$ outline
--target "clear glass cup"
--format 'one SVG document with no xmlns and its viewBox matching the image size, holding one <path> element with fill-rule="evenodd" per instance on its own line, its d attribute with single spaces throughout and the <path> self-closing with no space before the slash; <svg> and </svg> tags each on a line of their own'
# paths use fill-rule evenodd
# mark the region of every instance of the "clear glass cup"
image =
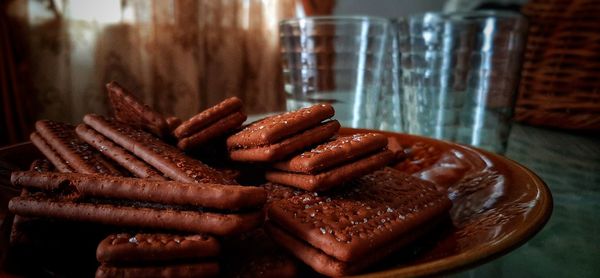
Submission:
<svg viewBox="0 0 600 278">
<path fill-rule="evenodd" d="M 400 81 L 401 71 L 400 63 L 401 53 L 399 49 L 398 33 L 397 29 L 398 22 L 395 20 L 391 20 L 391 26 L 390 35 L 388 39 L 388 45 L 384 60 L 384 69 L 382 86 L 377 114 L 377 121 L 376 128 L 382 130 L 401 132 L 402 128 L 402 110 L 401 101 L 402 89 Z"/>
<path fill-rule="evenodd" d="M 516 95 L 526 31 L 526 20 L 519 13 L 505 12 L 478 11 L 472 12 L 443 14 L 439 13 L 429 13 L 407 17 L 399 20 L 398 31 L 401 59 L 401 68 L 403 128 L 405 132 L 472 145 L 500 153 L 505 152 Z"/>
<path fill-rule="evenodd" d="M 356 16 L 328 16 L 326 17 L 309 17 L 284 20 L 280 24 L 280 36 L 283 67 L 284 87 L 286 94 L 287 109 L 292 110 L 322 102 L 332 103 L 336 111 L 336 117 L 344 127 L 376 128 L 377 109 L 382 86 L 384 67 L 384 55 L 387 51 L 390 29 L 390 21 L 383 18 Z"/>
</svg>

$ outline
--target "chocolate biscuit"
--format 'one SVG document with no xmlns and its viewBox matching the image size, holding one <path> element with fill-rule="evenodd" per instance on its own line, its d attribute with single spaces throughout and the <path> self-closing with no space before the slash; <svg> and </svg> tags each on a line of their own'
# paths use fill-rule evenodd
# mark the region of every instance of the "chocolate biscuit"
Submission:
<svg viewBox="0 0 600 278">
<path fill-rule="evenodd" d="M 170 130 L 167 122 L 161 114 L 155 111 L 147 105 L 143 104 L 132 94 L 122 87 L 117 82 L 113 81 L 106 85 L 109 101 L 113 110 L 114 116 L 117 120 L 128 124 L 138 128 L 141 128 L 159 137 L 164 138 L 169 134 Z"/>
<path fill-rule="evenodd" d="M 328 255 L 322 251 L 299 239 L 272 223 L 268 222 L 264 225 L 265 229 L 272 238 L 275 241 L 302 261 L 311 267 L 316 271 L 324 275 L 337 277 L 350 275 L 358 273 L 404 247 L 423 237 L 432 231 L 438 223 L 440 219 L 435 219 L 430 222 L 417 228 L 413 232 L 409 233 L 370 253 L 357 261 L 349 262 L 342 261 Z"/>
<path fill-rule="evenodd" d="M 227 140 L 227 144 L 230 149 L 244 148 L 267 145 L 276 143 L 290 136 L 316 126 L 325 120 L 332 117 L 335 113 L 333 107 L 328 104 L 318 104 L 309 107 L 269 117 L 253 123 L 246 127 L 241 131 L 231 136 Z"/>
<path fill-rule="evenodd" d="M 265 178 L 270 181 L 311 191 L 323 191 L 333 188 L 353 179 L 369 173 L 386 165 L 393 159 L 393 154 L 386 148 L 387 140 L 384 135 L 372 133 L 366 133 L 340 137 L 297 155 L 288 160 L 276 163 L 272 166 L 279 170 L 266 171 Z"/>
<path fill-rule="evenodd" d="M 180 149 L 185 150 L 189 150 L 200 147 L 203 144 L 211 141 L 233 131 L 241 126 L 246 119 L 246 115 L 240 112 L 236 112 L 221 119 L 216 122 L 209 125 L 189 136 L 180 139 L 177 145 Z"/>
<path fill-rule="evenodd" d="M 70 165 L 50 146 L 46 142 L 37 132 L 33 132 L 30 136 L 30 139 L 36 147 L 54 166 L 58 171 L 63 172 L 75 172 Z"/>
<path fill-rule="evenodd" d="M 226 99 L 220 103 L 201 112 L 184 122 L 175 129 L 173 133 L 176 138 L 180 139 L 191 136 L 206 127 L 220 120 L 237 112 L 239 112 L 243 105 L 241 100 L 236 97 L 232 97 Z"/>
<path fill-rule="evenodd" d="M 47 120 L 41 120 L 36 122 L 36 131 L 55 152 L 59 154 L 74 171 L 82 173 L 94 173 L 117 176 L 122 176 L 122 173 L 107 161 L 88 144 L 79 139 L 75 131 L 75 127 L 69 124 Z"/>
<path fill-rule="evenodd" d="M 385 166 L 393 159 L 393 154 L 388 150 L 383 150 L 354 162 L 349 163 L 320 173 L 312 174 L 295 173 L 291 172 L 275 171 L 266 171 L 265 178 L 270 181 L 310 191 L 324 191 L 336 187 L 344 185 L 344 183 L 356 178 L 372 172 Z"/>
<path fill-rule="evenodd" d="M 134 235 L 126 233 L 110 235 L 99 243 L 96 254 L 97 260 L 102 263 L 113 264 L 128 264 L 152 262 L 173 262 L 179 260 L 194 260 L 217 256 L 220 251 L 220 246 L 218 241 L 213 237 L 201 234 L 185 235 L 157 233 L 150 234 L 144 233 L 139 233 Z"/>
<path fill-rule="evenodd" d="M 231 160 L 253 162 L 251 161 L 262 162 L 276 161 L 283 159 L 289 155 L 302 150 L 309 146 L 317 144 L 330 138 L 336 134 L 340 127 L 338 120 L 333 120 L 317 125 L 317 126 L 294 135 L 283 140 L 269 145 L 232 149 L 230 151 L 230 156 Z"/>
<path fill-rule="evenodd" d="M 282 171 L 302 173 L 316 173 L 329 168 L 355 160 L 360 157 L 379 151 L 385 148 L 387 141 L 385 135 L 374 133 L 360 133 L 348 136 L 343 136 L 322 144 L 310 150 L 295 156 L 288 160 L 275 163 L 273 167 Z"/>
<path fill-rule="evenodd" d="M 28 217 L 38 217 L 53 218 L 61 220 L 88 222 L 123 227 L 130 227 L 198 233 L 204 233 L 222 236 L 228 236 L 243 233 L 254 229 L 262 223 L 264 216 L 261 211 L 256 211 L 233 214 L 227 214 L 211 212 L 205 212 L 200 209 L 183 209 L 174 207 L 146 206 L 142 203 L 106 203 L 98 201 L 94 202 L 83 202 L 79 200 L 71 200 L 60 197 L 53 197 L 39 192 L 29 196 L 20 196 L 11 199 L 8 205 L 9 209 L 12 213 Z"/>
<path fill-rule="evenodd" d="M 51 265 L 57 268 L 68 266 L 71 270 L 73 265 L 95 267 L 95 265 L 89 263 L 94 261 L 94 257 L 90 256 L 100 240 L 112 231 L 107 227 L 100 225 L 89 223 L 67 221 L 45 218 L 30 217 L 15 215 L 12 224 L 10 236 L 9 254 L 11 267 L 21 268 L 20 264 L 25 263 L 23 272 L 28 272 L 35 265 Z M 47 172 L 55 170 L 47 160 L 35 160 L 30 167 L 30 171 L 39 172 Z M 35 189 L 23 188 L 20 196 L 25 197 L 37 194 Z M 31 274 L 26 275 L 39 276 L 39 274 Z M 55 254 L 61 254 L 58 258 Z"/>
<path fill-rule="evenodd" d="M 145 277 L 149 278 L 154 277 L 166 278 L 169 277 L 217 277 L 219 273 L 219 265 L 215 262 L 200 262 L 196 263 L 190 263 L 162 266 L 163 265 L 151 266 L 118 266 L 102 265 L 96 270 L 95 278 L 116 277 L 130 278 Z"/>
<path fill-rule="evenodd" d="M 263 188 L 250 186 L 211 184 L 199 183 L 186 183 L 174 181 L 155 181 L 144 179 L 121 177 L 109 177 L 100 175 L 69 173 L 41 173 L 30 171 L 12 172 L 11 181 L 13 185 L 36 189 L 49 192 L 74 194 L 78 197 L 100 198 L 149 202 L 170 205 L 195 206 L 210 208 L 233 210 L 260 207 L 266 202 L 266 193 Z"/>
<path fill-rule="evenodd" d="M 263 187 L 267 193 L 267 197 L 266 206 L 272 202 L 280 200 L 285 199 L 305 193 L 305 191 L 292 187 L 282 185 L 277 183 L 267 182 L 268 183 L 262 184 L 262 188 Z"/>
<path fill-rule="evenodd" d="M 31 242 L 30 235 L 29 233 L 23 230 L 24 223 L 37 221 L 19 215 L 15 215 L 13 219 L 10 235 L 10 241 L 11 245 L 27 244 Z M 54 170 L 53 166 L 49 160 L 43 159 L 35 159 L 31 164 L 29 168 L 30 171 L 41 173 L 46 172 L 50 172 Z M 22 187 L 20 196 L 27 197 L 29 193 L 27 188 Z"/>
<path fill-rule="evenodd" d="M 160 174 L 156 169 L 142 161 L 124 149 L 114 143 L 85 124 L 81 124 L 76 127 L 76 132 L 82 140 L 95 148 L 101 153 L 108 157 L 139 178 L 143 178 L 155 180 L 168 180 Z"/>
<path fill-rule="evenodd" d="M 347 186 L 334 192 L 314 194 L 309 192 L 271 203 L 268 209 L 268 218 L 285 230 L 328 255 L 344 262 L 357 262 L 377 250 L 414 231 L 418 227 L 447 212 L 451 206 L 449 199 L 442 193 L 436 190 L 435 185 L 390 168 L 385 168 L 350 182 Z"/>
<path fill-rule="evenodd" d="M 101 116 L 92 114 L 88 114 L 84 118 L 85 123 L 101 134 L 132 153 L 161 172 L 166 176 L 176 181 L 227 184 L 236 184 L 235 181 L 226 175 L 208 166 L 201 162 L 186 155 L 180 150 L 141 130 L 135 129 L 126 125 L 113 120 L 107 119 Z"/>
</svg>

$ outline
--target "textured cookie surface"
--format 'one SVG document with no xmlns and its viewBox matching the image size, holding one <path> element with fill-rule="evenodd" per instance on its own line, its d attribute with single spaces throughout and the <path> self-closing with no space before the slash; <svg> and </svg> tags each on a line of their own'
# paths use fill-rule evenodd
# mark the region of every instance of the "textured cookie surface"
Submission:
<svg viewBox="0 0 600 278">
<path fill-rule="evenodd" d="M 268 218 L 299 238 L 311 244 L 325 253 L 342 261 L 354 261 L 362 255 L 391 242 L 403 234 L 449 210 L 451 203 L 445 194 L 438 192 L 433 184 L 404 174 L 391 168 L 386 168 L 357 179 L 338 191 L 326 193 L 307 193 L 271 203 L 268 210 Z"/>
<path fill-rule="evenodd" d="M 40 120 L 35 123 L 37 132 L 53 150 L 63 158 L 73 170 L 83 173 L 94 173 L 118 176 L 123 175 L 119 171 L 106 160 L 92 147 L 80 139 L 75 132 L 75 127 L 69 124 L 47 120 Z"/>
<path fill-rule="evenodd" d="M 103 117 L 99 115 L 89 114 L 84 117 L 84 122 L 103 135 L 122 147 L 131 152 L 144 161 L 163 173 L 166 176 L 174 180 L 185 182 L 215 183 L 222 184 L 237 184 L 234 180 L 224 174 L 185 154 L 180 150 L 141 130 L 132 128 L 121 123 Z"/>
<path fill-rule="evenodd" d="M 393 153 L 388 150 L 383 150 L 359 160 L 351 162 L 323 172 L 314 174 L 308 174 L 278 171 L 267 171 L 265 175 L 266 179 L 272 182 L 279 183 L 310 191 L 324 191 L 336 187 L 343 186 L 345 182 L 372 172 L 385 166 L 393 159 Z"/>
<path fill-rule="evenodd" d="M 49 145 L 46 142 L 37 132 L 33 132 L 30 136 L 30 139 L 35 146 L 54 166 L 58 171 L 63 172 L 74 172 L 73 168 Z"/>
<path fill-rule="evenodd" d="M 218 256 L 220 249 L 218 241 L 213 237 L 201 234 L 185 235 L 158 233 L 140 233 L 136 234 L 121 233 L 110 235 L 99 243 L 96 254 L 99 263 L 132 263 L 155 262 L 171 262 L 185 259 L 190 260 Z"/>
<path fill-rule="evenodd" d="M 230 150 L 229 154 L 231 159 L 237 161 L 260 162 L 269 162 L 283 159 L 287 156 L 311 146 L 327 140 L 336 134 L 340 127 L 338 120 L 333 120 L 319 124 L 314 127 L 294 135 L 274 144 Z"/>
<path fill-rule="evenodd" d="M 436 218 L 429 222 L 420 226 L 413 231 L 377 249 L 363 255 L 360 260 L 351 262 L 345 262 L 328 255 L 320 250 L 299 239 L 270 222 L 265 223 L 264 229 L 267 230 L 272 239 L 289 251 L 316 271 L 322 274 L 335 277 L 356 274 L 406 246 L 425 236 L 438 227 L 440 219 Z"/>
<path fill-rule="evenodd" d="M 247 118 L 246 115 L 240 112 L 236 112 L 206 126 L 199 130 L 195 133 L 187 137 L 180 139 L 178 143 L 178 147 L 183 150 L 189 150 L 203 146 L 203 144 L 210 142 L 218 138 L 221 138 L 239 128 Z"/>
<path fill-rule="evenodd" d="M 79 197 L 90 197 L 121 200 L 129 200 L 155 203 L 169 205 L 184 205 L 208 208 L 235 210 L 245 208 L 253 208 L 260 207 L 266 202 L 266 193 L 263 188 L 251 186 L 209 184 L 201 183 L 185 183 L 174 181 L 156 181 L 145 179 L 118 177 L 108 177 L 100 175 L 71 173 L 41 173 L 33 171 L 26 171 L 22 172 L 12 172 L 11 177 L 12 185 L 27 187 L 54 193 L 75 194 Z"/>
<path fill-rule="evenodd" d="M 321 122 L 333 116 L 335 112 L 332 106 L 328 104 L 319 104 L 313 106 L 290 112 L 269 117 L 249 125 L 239 132 L 231 136 L 227 140 L 227 146 L 231 149 L 273 144 L 289 136 L 315 126 Z"/>
<path fill-rule="evenodd" d="M 151 207 L 144 207 L 142 203 L 105 203 L 83 202 L 37 193 L 31 196 L 21 196 L 13 198 L 9 201 L 9 210 L 13 213 L 28 217 L 44 217 L 64 220 L 88 222 L 124 227 L 133 227 L 197 233 L 206 233 L 215 235 L 226 236 L 243 233 L 254 229 L 262 223 L 264 216 L 261 211 L 257 211 L 234 214 L 227 214 L 202 211 L 198 209 L 194 210 L 181 210 L 169 208 Z"/>
<path fill-rule="evenodd" d="M 113 110 L 114 116 L 117 120 L 148 131 L 159 137 L 163 138 L 168 135 L 170 130 L 166 121 L 162 115 L 146 105 L 141 103 L 136 97 L 118 84 L 117 82 L 113 81 L 106 85 L 108 93 L 109 101 Z"/>
<path fill-rule="evenodd" d="M 242 101 L 236 97 L 232 97 L 224 100 L 218 104 L 203 111 L 182 123 L 173 132 L 176 137 L 180 139 L 190 136 L 213 123 L 214 123 L 239 110 L 242 108 Z"/>
<path fill-rule="evenodd" d="M 267 203 L 269 204 L 275 201 L 286 199 L 295 196 L 305 193 L 304 191 L 291 187 L 282 185 L 276 183 L 268 182 L 262 185 L 267 193 Z"/>
<path fill-rule="evenodd" d="M 164 176 L 155 169 L 153 167 L 142 161 L 121 147 L 117 145 L 85 124 L 81 124 L 76 127 L 76 132 L 82 140 L 95 148 L 101 153 L 108 157 L 129 171 L 137 177 L 156 180 L 167 180 Z"/>
<path fill-rule="evenodd" d="M 273 167 L 284 171 L 304 173 L 313 173 L 321 171 L 328 168 L 349 162 L 357 158 L 382 149 L 386 146 L 387 140 L 384 135 L 373 133 L 363 133 L 346 136 L 342 136 L 318 146 L 310 150 L 295 156 L 288 160 L 280 162 L 274 164 Z"/>
</svg>

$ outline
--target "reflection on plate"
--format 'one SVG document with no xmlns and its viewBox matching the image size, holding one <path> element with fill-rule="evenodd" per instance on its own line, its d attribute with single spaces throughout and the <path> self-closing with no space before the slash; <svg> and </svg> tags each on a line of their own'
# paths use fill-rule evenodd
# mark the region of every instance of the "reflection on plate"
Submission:
<svg viewBox="0 0 600 278">
<path fill-rule="evenodd" d="M 442 188 L 446 188 L 454 206 L 450 213 L 452 222 L 432 237 L 388 259 L 371 269 L 365 275 L 375 277 L 398 276 L 419 276 L 446 273 L 483 263 L 508 252 L 524 243 L 540 230 L 549 218 L 552 210 L 552 197 L 547 187 L 535 174 L 518 164 L 500 156 L 483 151 L 446 142 L 409 135 L 393 133 L 385 133 L 389 136 L 396 137 L 406 149 L 406 159 L 394 166 L 399 169 L 435 183 Z M 0 196 L 0 220 L 4 220 L 6 215 L 6 203 L 10 196 L 19 192 L 6 187 L 6 168 L 16 167 L 27 168 L 27 164 L 40 155 L 31 144 L 25 143 L 0 149 L 0 172 L 2 176 Z M 369 131 L 343 128 L 340 134 L 348 134 Z M 2 221 L 3 231 L 9 223 Z M 2 237 L 4 243 L 8 235 L 3 232 Z"/>
</svg>

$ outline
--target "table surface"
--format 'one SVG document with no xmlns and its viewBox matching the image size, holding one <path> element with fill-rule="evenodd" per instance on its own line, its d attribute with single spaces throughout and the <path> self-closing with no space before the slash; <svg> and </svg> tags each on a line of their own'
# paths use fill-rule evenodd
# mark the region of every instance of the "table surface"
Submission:
<svg viewBox="0 0 600 278">
<path fill-rule="evenodd" d="M 552 216 L 542 231 L 524 245 L 510 253 L 500 258 L 479 267 L 453 275 L 452 277 L 600 277 L 600 136 L 591 136 L 575 135 L 565 132 L 515 124 L 511 131 L 506 157 L 518 162 L 532 170 L 545 181 L 553 194 L 554 208 Z"/>
</svg>

